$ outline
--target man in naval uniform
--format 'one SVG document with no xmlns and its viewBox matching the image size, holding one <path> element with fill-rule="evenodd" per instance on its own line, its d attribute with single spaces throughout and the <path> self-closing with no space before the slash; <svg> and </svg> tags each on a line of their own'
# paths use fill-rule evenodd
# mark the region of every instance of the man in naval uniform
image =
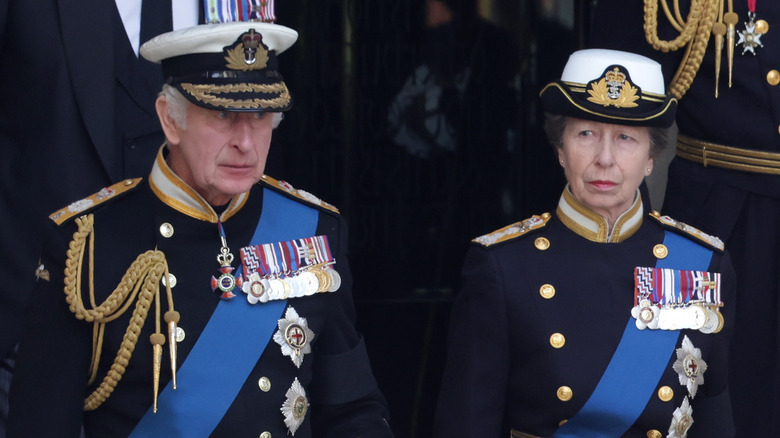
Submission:
<svg viewBox="0 0 780 438">
<path fill-rule="evenodd" d="M 293 102 L 277 67 L 277 56 L 297 40 L 297 32 L 274 23 L 273 10 L 256 6 L 232 23 L 217 7 L 207 19 L 211 23 L 162 34 L 141 47 L 143 57 L 161 64 L 167 82 L 155 105 L 167 142 L 160 148 L 148 178 L 126 179 L 53 213 L 44 240 L 41 277 L 29 307 L 11 389 L 9 436 L 77 437 L 82 426 L 86 437 L 155 436 L 180 437 L 393 437 L 386 419 L 386 405 L 373 377 L 362 338 L 356 330 L 351 278 L 345 255 L 347 238 L 345 223 L 335 208 L 311 195 L 263 174 L 273 128 Z"/>
<path fill-rule="evenodd" d="M 780 2 L 767 0 L 701 1 L 679 0 L 680 14 L 685 23 L 664 12 L 662 4 L 656 1 L 628 2 L 617 0 L 599 0 L 595 11 L 590 46 L 635 51 L 661 62 L 672 92 L 679 97 L 677 153 L 670 165 L 663 210 L 671 216 L 722 238 L 733 257 L 738 283 L 734 340 L 731 344 L 729 380 L 736 426 L 740 436 L 780 437 L 780 49 Z M 701 13 L 689 17 L 692 3 L 701 9 Z"/>
</svg>

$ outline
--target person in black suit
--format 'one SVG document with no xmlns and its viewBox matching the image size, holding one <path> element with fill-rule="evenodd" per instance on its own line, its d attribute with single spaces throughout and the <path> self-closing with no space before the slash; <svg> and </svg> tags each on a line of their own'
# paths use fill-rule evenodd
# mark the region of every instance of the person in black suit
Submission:
<svg viewBox="0 0 780 438">
<path fill-rule="evenodd" d="M 7 390 L 13 363 L 13 350 L 20 336 L 22 315 L 36 281 L 41 235 L 48 213 L 123 178 L 142 176 L 148 169 L 164 137 L 158 123 L 153 103 L 163 80 L 159 66 L 137 56 L 133 49 L 146 39 L 171 29 L 172 14 L 169 1 L 165 10 L 165 1 L 136 1 L 52 0 L 33 2 L 18 0 L 0 0 L 0 152 L 3 158 L 0 162 L 0 227 L 0 248 L 6 256 L 0 267 L 0 277 L 7 279 L 0 289 L 0 437 L 4 436 Z M 128 33 L 116 5 L 132 3 L 140 10 L 132 23 L 128 17 Z M 197 2 L 193 1 L 188 15 L 197 20 Z M 132 44 L 128 34 L 135 35 Z M 153 6 L 163 6 L 159 12 Z"/>
<path fill-rule="evenodd" d="M 547 85 L 540 93 L 546 116 L 545 130 L 568 180 L 555 212 L 531 217 L 474 240 L 463 267 L 463 287 L 453 306 L 445 371 L 434 424 L 435 437 L 643 437 L 734 437 L 727 381 L 727 348 L 733 328 L 735 280 L 730 258 L 721 241 L 649 208 L 641 182 L 651 172 L 674 120 L 676 99 L 666 94 L 660 65 L 648 58 L 628 52 L 594 49 L 573 52 L 560 79 Z"/>
<path fill-rule="evenodd" d="M 155 107 L 167 140 L 159 150 L 148 178 L 126 179 L 51 214 L 41 268 L 46 273 L 33 292 L 11 388 L 9 430 L 10 436 L 77 437 L 83 424 L 85 437 L 158 436 L 214 436 L 391 437 L 385 401 L 374 380 L 362 336 L 356 331 L 351 277 L 346 257 L 347 232 L 345 222 L 332 205 L 263 174 L 274 128 L 293 102 L 278 69 L 277 56 L 297 40 L 296 31 L 273 23 L 275 17 L 252 12 L 251 21 L 226 22 L 222 15 L 206 24 L 162 34 L 140 47 L 143 57 L 161 63 L 166 81 Z"/>
<path fill-rule="evenodd" d="M 730 384 L 735 420 L 740 436 L 780 437 L 780 226 L 780 59 L 780 3 L 766 0 L 715 2 L 679 1 L 680 14 L 686 19 L 686 35 L 682 36 L 668 15 L 654 2 L 625 2 L 617 0 L 597 0 L 589 44 L 596 46 L 641 53 L 661 63 L 672 91 L 678 96 L 680 102 L 677 120 L 679 131 L 675 157 L 670 164 L 663 209 L 671 215 L 723 239 L 732 255 L 738 280 L 735 332 L 730 355 Z M 689 18 L 692 3 L 702 8 L 702 12 Z"/>
</svg>

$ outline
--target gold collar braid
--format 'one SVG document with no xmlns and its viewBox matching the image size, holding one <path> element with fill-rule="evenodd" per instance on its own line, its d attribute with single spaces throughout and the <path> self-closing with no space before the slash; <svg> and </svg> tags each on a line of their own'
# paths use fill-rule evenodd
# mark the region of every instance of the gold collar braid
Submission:
<svg viewBox="0 0 780 438">
<path fill-rule="evenodd" d="M 679 100 L 687 92 L 695 77 L 701 64 L 717 16 L 722 9 L 722 0 L 692 0 L 687 20 L 682 19 L 679 6 L 679 0 L 674 0 L 674 17 L 670 10 L 666 0 L 644 0 L 644 29 L 647 42 L 652 45 L 654 49 L 666 52 L 675 51 L 687 45 L 686 53 L 669 86 L 669 91 Z M 659 39 L 657 31 L 658 21 L 658 5 L 660 3 L 668 20 L 681 35 L 671 41 L 663 41 Z"/>
<path fill-rule="evenodd" d="M 117 287 L 99 307 L 95 302 L 94 287 L 94 216 L 90 214 L 75 219 L 78 229 L 74 234 L 67 253 L 64 290 L 70 310 L 79 319 L 94 323 L 89 385 L 95 381 L 102 350 L 105 325 L 119 317 L 136 301 L 131 319 L 122 342 L 112 365 L 98 388 L 84 400 L 84 410 L 95 410 L 108 399 L 124 373 L 137 343 L 138 337 L 152 303 L 154 300 L 156 314 L 155 333 L 149 338 L 153 345 L 154 361 L 154 409 L 156 413 L 162 352 L 165 336 L 161 333 L 160 314 L 160 281 L 168 276 L 168 268 L 164 253 L 158 250 L 151 250 L 139 255 L 126 272 Z M 171 365 L 173 377 L 173 388 L 176 389 L 176 327 L 180 315 L 175 311 L 169 282 L 165 281 L 169 311 L 164 314 L 169 332 Z M 85 308 L 81 288 L 85 246 L 89 238 L 89 291 L 90 309 Z"/>
</svg>

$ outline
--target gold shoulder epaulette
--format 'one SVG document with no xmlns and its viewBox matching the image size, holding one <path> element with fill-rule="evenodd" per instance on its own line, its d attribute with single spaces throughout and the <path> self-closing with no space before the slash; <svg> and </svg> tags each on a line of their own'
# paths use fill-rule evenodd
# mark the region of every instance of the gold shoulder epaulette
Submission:
<svg viewBox="0 0 780 438">
<path fill-rule="evenodd" d="M 478 243 L 486 247 L 520 237 L 532 231 L 545 227 L 551 216 L 548 212 L 541 215 L 535 215 L 529 218 L 502 228 L 485 235 L 473 239 L 472 242 Z"/>
<path fill-rule="evenodd" d="M 696 240 L 712 248 L 722 252 L 725 248 L 723 241 L 717 237 L 707 234 L 696 228 L 674 219 L 666 215 L 662 216 L 659 212 L 654 211 L 649 214 L 650 216 L 656 219 L 660 224 L 666 228 L 672 229 L 692 237 Z"/>
<path fill-rule="evenodd" d="M 74 216 L 90 209 L 102 203 L 134 188 L 142 181 L 142 178 L 136 178 L 134 179 L 128 179 L 104 188 L 98 192 L 85 198 L 75 202 L 51 214 L 49 218 L 58 225 L 62 225 L 66 221 Z"/>
<path fill-rule="evenodd" d="M 296 198 L 304 201 L 317 207 L 326 209 L 335 213 L 340 213 L 337 207 L 322 200 L 310 193 L 303 190 L 296 189 L 289 183 L 285 181 L 279 181 L 267 175 L 263 175 L 261 181 L 265 185 L 291 195 Z"/>
</svg>

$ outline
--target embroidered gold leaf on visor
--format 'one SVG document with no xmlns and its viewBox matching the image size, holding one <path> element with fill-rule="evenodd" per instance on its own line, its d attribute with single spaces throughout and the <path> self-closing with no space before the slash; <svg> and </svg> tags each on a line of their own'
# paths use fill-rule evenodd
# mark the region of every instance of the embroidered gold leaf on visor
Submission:
<svg viewBox="0 0 780 438">
<path fill-rule="evenodd" d="M 248 83 L 219 85 L 211 84 L 200 84 L 182 83 L 180 87 L 200 101 L 215 106 L 227 108 L 255 109 L 258 108 L 282 108 L 286 106 L 290 103 L 290 96 L 287 88 L 284 83 L 265 84 L 246 84 Z M 242 92 L 276 94 L 279 96 L 269 99 L 262 99 L 258 98 L 250 99 L 238 99 L 219 97 L 220 94 L 231 93 L 244 93 Z"/>
</svg>

